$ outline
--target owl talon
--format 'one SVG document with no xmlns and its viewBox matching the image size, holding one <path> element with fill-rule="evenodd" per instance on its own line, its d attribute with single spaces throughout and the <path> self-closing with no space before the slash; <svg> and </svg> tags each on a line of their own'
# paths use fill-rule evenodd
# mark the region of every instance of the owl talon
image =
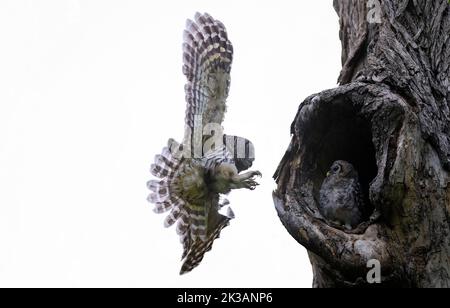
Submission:
<svg viewBox="0 0 450 308">
<path fill-rule="evenodd" d="M 260 184 L 256 182 L 254 178 L 256 177 L 260 177 L 263 175 L 258 171 L 251 171 L 246 173 L 238 175 L 232 180 L 234 184 L 232 185 L 232 189 L 246 188 L 247 189 L 253 190 Z"/>
<path fill-rule="evenodd" d="M 239 188 L 245 188 L 250 190 L 254 190 L 259 184 L 251 177 L 246 179 L 240 182 L 240 186 L 239 184 L 237 185 L 241 187 Z"/>
<path fill-rule="evenodd" d="M 251 190 L 255 190 L 257 188 L 255 187 L 259 185 L 260 184 L 255 181 L 251 179 L 244 181 L 245 186 L 244 187 Z"/>
<path fill-rule="evenodd" d="M 256 176 L 260 178 L 262 178 L 262 173 L 258 171 L 255 171 L 254 174 L 254 176 Z"/>
</svg>

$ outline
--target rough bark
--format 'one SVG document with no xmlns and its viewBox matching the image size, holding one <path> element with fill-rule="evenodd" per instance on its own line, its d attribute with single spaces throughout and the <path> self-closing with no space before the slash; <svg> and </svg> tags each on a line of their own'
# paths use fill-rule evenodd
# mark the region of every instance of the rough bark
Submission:
<svg viewBox="0 0 450 308">
<path fill-rule="evenodd" d="M 447 0 L 334 0 L 334 6 L 340 19 L 340 37 L 342 44 L 342 70 L 339 77 L 339 87 L 309 96 L 301 105 L 291 127 L 292 140 L 274 176 L 278 185 L 273 197 L 279 217 L 290 234 L 308 250 L 313 269 L 315 287 L 351 286 L 369 286 L 366 279 L 368 259 L 377 259 L 381 265 L 381 286 L 414 287 L 450 287 L 450 37 L 450 5 Z M 331 225 L 317 211 L 318 192 L 327 170 L 334 160 L 347 160 L 357 168 L 370 211 L 365 222 L 351 232 Z M 368 23 L 368 15 L 379 14 L 380 23 Z"/>
</svg>

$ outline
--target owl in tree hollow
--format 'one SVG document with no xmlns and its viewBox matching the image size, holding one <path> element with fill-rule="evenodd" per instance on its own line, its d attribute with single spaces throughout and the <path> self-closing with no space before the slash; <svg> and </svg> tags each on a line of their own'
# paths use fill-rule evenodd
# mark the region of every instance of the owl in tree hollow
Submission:
<svg viewBox="0 0 450 308">
<path fill-rule="evenodd" d="M 358 174 L 354 167 L 346 161 L 338 160 L 333 163 L 327 176 L 323 182 L 320 190 L 319 209 L 322 215 L 328 220 L 338 225 L 342 225 L 347 229 L 352 229 L 363 221 L 364 204 L 364 200 L 361 192 Z"/>
<path fill-rule="evenodd" d="M 260 172 L 256 171 L 240 174 L 240 172 L 250 168 L 254 160 L 254 149 L 252 143 L 244 138 L 225 135 L 221 126 L 226 109 L 226 99 L 228 95 L 233 49 L 224 26 L 220 21 L 214 19 L 209 15 L 196 13 L 195 21 L 187 20 L 183 46 L 183 72 L 187 79 L 185 91 L 187 105 L 184 138 L 181 144 L 171 139 L 160 155 L 156 155 L 154 163 L 151 167 L 151 173 L 159 180 L 150 180 L 147 185 L 151 191 L 148 200 L 155 205 L 154 212 L 159 213 L 170 211 L 163 224 L 168 227 L 176 223 L 176 230 L 183 246 L 183 263 L 180 274 L 189 272 L 201 262 L 205 253 L 211 249 L 213 241 L 219 237 L 221 231 L 234 216 L 230 208 L 225 215 L 218 212 L 223 207 L 228 205 L 228 201 L 222 197 L 234 189 L 246 188 L 252 190 L 259 184 L 255 180 L 255 176 L 261 176 Z"/>
</svg>

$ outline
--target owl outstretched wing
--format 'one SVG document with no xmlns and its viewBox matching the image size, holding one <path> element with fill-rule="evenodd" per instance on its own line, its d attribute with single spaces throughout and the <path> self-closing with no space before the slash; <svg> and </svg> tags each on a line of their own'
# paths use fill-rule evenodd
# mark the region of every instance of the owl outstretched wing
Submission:
<svg viewBox="0 0 450 308">
<path fill-rule="evenodd" d="M 187 103 L 185 123 L 192 133 L 195 126 L 200 122 L 202 130 L 206 124 L 211 123 L 221 124 L 223 120 L 226 109 L 226 99 L 228 95 L 233 51 L 232 45 L 228 38 L 225 26 L 219 21 L 214 19 L 207 13 L 204 14 L 196 13 L 194 21 L 188 19 L 186 23 L 186 29 L 184 32 L 183 55 L 183 72 L 187 78 L 187 82 L 185 86 L 186 103 Z"/>
</svg>

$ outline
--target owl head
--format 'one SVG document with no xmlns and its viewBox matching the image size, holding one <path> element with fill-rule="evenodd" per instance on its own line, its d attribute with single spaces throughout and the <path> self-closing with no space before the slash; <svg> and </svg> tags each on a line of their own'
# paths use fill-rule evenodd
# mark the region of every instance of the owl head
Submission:
<svg viewBox="0 0 450 308">
<path fill-rule="evenodd" d="M 353 166 L 353 165 L 348 162 L 341 160 L 339 160 L 334 162 L 333 163 L 330 168 L 330 169 L 327 173 L 327 177 L 352 178 L 357 178 L 358 174 L 356 170 Z"/>
</svg>

